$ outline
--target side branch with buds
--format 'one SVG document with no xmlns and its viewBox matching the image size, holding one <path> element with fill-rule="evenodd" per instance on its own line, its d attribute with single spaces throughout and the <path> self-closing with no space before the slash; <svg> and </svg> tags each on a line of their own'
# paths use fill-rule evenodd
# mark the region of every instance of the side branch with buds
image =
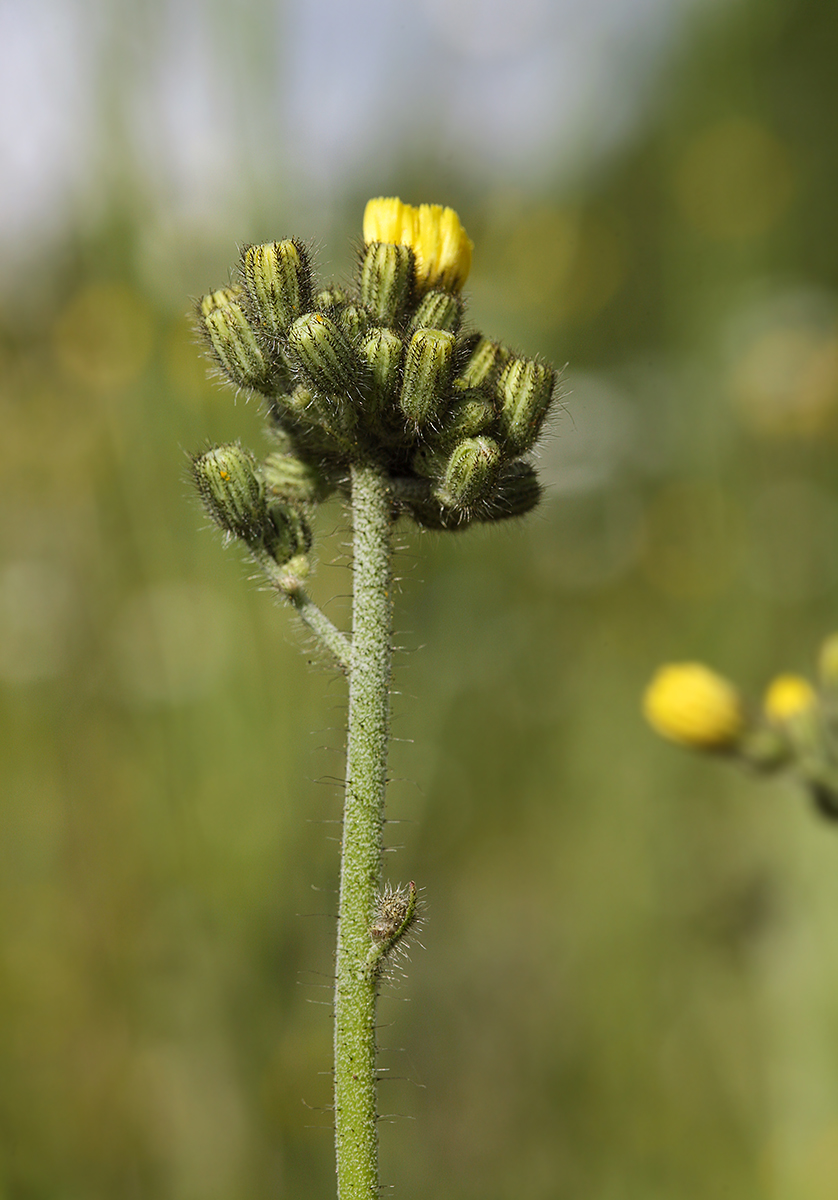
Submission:
<svg viewBox="0 0 838 1200">
<path fill-rule="evenodd" d="M 800 675 L 786 673 L 775 677 L 767 687 L 760 710 L 746 704 L 735 685 L 699 662 L 670 664 L 660 667 L 645 691 L 643 706 L 647 721 L 660 735 L 687 748 L 726 756 L 764 775 L 785 771 L 799 780 L 821 816 L 838 821 L 838 633 L 827 638 L 820 649 L 817 687 Z"/>
</svg>

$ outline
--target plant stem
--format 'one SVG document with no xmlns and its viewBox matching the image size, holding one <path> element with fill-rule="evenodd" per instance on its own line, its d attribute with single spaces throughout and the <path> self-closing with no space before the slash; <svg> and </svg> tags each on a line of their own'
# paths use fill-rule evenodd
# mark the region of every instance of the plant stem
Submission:
<svg viewBox="0 0 838 1200">
<path fill-rule="evenodd" d="M 279 566 L 268 553 L 254 556 L 278 592 L 284 596 L 315 635 L 324 649 L 330 652 L 339 668 L 345 673 L 349 672 L 351 652 L 350 641 L 308 596 L 298 576 L 284 566 Z"/>
<path fill-rule="evenodd" d="M 333 624 L 300 587 L 283 592 L 302 619 L 317 636 L 324 647 L 330 651 L 340 669 L 348 673 L 351 659 L 351 649 L 349 641 Z"/>
<path fill-rule="evenodd" d="M 353 557 L 353 623 L 349 675 L 349 702 L 346 786 L 343 827 L 335 993 L 335 1128 L 339 1200 L 379 1200 L 376 1082 L 376 977 L 367 967 L 376 894 L 380 886 L 388 736 L 391 659 L 391 500 L 386 477 L 372 466 L 352 467 Z"/>
</svg>

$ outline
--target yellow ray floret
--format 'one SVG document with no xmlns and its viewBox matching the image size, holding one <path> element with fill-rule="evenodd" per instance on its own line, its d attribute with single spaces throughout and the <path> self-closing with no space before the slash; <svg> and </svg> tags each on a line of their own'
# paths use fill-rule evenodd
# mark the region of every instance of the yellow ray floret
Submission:
<svg viewBox="0 0 838 1200">
<path fill-rule="evenodd" d="M 745 731 L 746 719 L 739 693 L 730 682 L 700 663 L 665 664 L 657 672 L 646 690 L 643 700 L 644 715 L 656 732 L 677 743 L 698 749 L 714 750 L 729 749 L 735 746 Z"/>
<path fill-rule="evenodd" d="M 763 701 L 764 710 L 769 719 L 779 724 L 786 722 L 814 708 L 817 703 L 817 694 L 809 681 L 800 676 L 792 674 L 784 674 L 776 677 L 769 685 Z"/>
<path fill-rule="evenodd" d="M 399 198 L 375 198 L 367 203 L 362 224 L 365 243 L 378 241 L 409 245 L 415 254 L 417 282 L 421 290 L 435 287 L 454 292 L 461 290 L 470 270 L 473 244 L 467 235 L 456 212 L 449 207 L 426 204 L 417 207 L 405 204 Z"/>
</svg>

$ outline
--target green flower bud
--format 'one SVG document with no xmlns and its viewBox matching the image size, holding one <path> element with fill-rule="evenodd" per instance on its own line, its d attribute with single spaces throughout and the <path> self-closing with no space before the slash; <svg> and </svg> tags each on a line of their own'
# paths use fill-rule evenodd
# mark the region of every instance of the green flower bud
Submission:
<svg viewBox="0 0 838 1200">
<path fill-rule="evenodd" d="M 513 455 L 521 454 L 532 448 L 537 438 L 546 415 L 552 402 L 555 379 L 555 371 L 549 365 L 522 358 L 513 358 L 507 364 L 500 376 L 497 386 L 501 407 L 499 422 L 506 450 Z"/>
<path fill-rule="evenodd" d="M 465 529 L 472 519 L 472 514 L 463 510 L 446 508 L 437 500 L 432 498 L 427 500 L 416 500 L 409 503 L 408 510 L 415 523 L 421 527 L 429 530 L 444 531 L 457 531 Z"/>
<path fill-rule="evenodd" d="M 409 303 L 414 285 L 414 253 L 410 246 L 377 241 L 373 241 L 365 247 L 360 272 L 360 291 L 362 300 L 378 322 L 392 326 L 400 321 Z"/>
<path fill-rule="evenodd" d="M 455 333 L 459 330 L 463 313 L 463 302 L 459 296 L 450 292 L 428 291 L 422 299 L 409 325 L 409 333 L 423 328 L 444 330 Z"/>
<path fill-rule="evenodd" d="M 823 642 L 820 648 L 818 658 L 818 670 L 821 683 L 826 690 L 838 690 L 838 634 L 832 632 Z"/>
<path fill-rule="evenodd" d="M 475 515 L 481 522 L 490 522 L 524 516 L 536 507 L 542 497 L 542 488 L 532 464 L 518 460 L 504 466 L 494 484 L 491 495 L 486 502 Z"/>
<path fill-rule="evenodd" d="M 450 456 L 441 484 L 434 493 L 444 506 L 455 509 L 470 509 L 483 498 L 491 487 L 498 470 L 501 458 L 500 448 L 493 439 L 484 437 L 466 438 L 456 446 Z"/>
<path fill-rule="evenodd" d="M 272 537 L 265 540 L 265 548 L 278 565 L 283 566 L 292 560 L 306 555 L 310 549 L 312 541 L 311 530 L 303 514 L 294 505 L 281 500 L 274 500 L 269 503 L 268 508 L 272 532 Z"/>
<path fill-rule="evenodd" d="M 338 320 L 343 330 L 353 342 L 363 336 L 369 326 L 369 316 L 366 310 L 362 307 L 353 303 L 348 303 L 338 311 Z"/>
<path fill-rule="evenodd" d="M 290 421 L 292 429 L 298 422 L 307 425 L 316 424 L 319 420 L 319 415 L 315 403 L 315 398 L 311 389 L 303 384 L 298 384 L 293 390 L 271 397 L 271 417 L 281 425 Z"/>
<path fill-rule="evenodd" d="M 360 358 L 367 364 L 369 371 L 368 397 L 365 401 L 365 412 L 369 411 L 373 418 L 388 410 L 393 405 L 397 391 L 404 347 L 401 338 L 391 331 L 380 327 L 374 327 L 366 334 L 359 347 Z"/>
<path fill-rule="evenodd" d="M 335 321 L 319 313 L 311 312 L 295 320 L 289 329 L 288 340 L 291 352 L 315 390 L 331 398 L 344 398 L 357 387 L 359 364 L 347 335 Z"/>
<path fill-rule="evenodd" d="M 316 503 L 322 501 L 330 492 L 331 486 L 325 475 L 316 467 L 292 453 L 277 451 L 268 455 L 262 466 L 262 472 L 268 497 L 294 501 L 301 503 Z"/>
<path fill-rule="evenodd" d="M 473 388 L 461 389 L 455 386 L 454 392 L 455 400 L 446 415 L 438 439 L 441 446 L 449 448 L 463 439 L 475 437 L 488 431 L 496 419 L 495 408 L 484 392 Z"/>
<path fill-rule="evenodd" d="M 253 548 L 261 544 L 270 527 L 265 498 L 264 482 L 252 454 L 236 442 L 216 447 L 192 459 L 192 473 L 199 494 L 209 515 L 225 531 L 244 540 Z"/>
<path fill-rule="evenodd" d="M 325 312 L 339 308 L 347 303 L 349 299 L 348 293 L 342 288 L 336 285 L 332 285 L 322 290 L 314 297 L 313 308 L 317 311 Z"/>
<path fill-rule="evenodd" d="M 239 301 L 241 290 L 237 288 L 223 288 L 204 296 L 199 304 L 199 319 L 217 361 L 232 382 L 239 386 L 269 392 L 273 386 L 272 371 L 260 348 L 253 330 Z"/>
<path fill-rule="evenodd" d="M 276 405 L 272 411 L 271 416 L 281 430 L 286 430 L 291 436 L 291 453 L 298 453 L 310 462 L 332 462 L 337 458 L 344 456 L 354 445 L 347 436 L 355 419 L 352 405 L 344 404 L 341 408 L 327 398 L 322 397 L 304 384 L 299 384 L 291 394 L 276 398 Z M 347 423 L 346 429 L 342 428 L 340 422 L 345 415 Z"/>
<path fill-rule="evenodd" d="M 511 356 L 508 350 L 500 344 L 481 337 L 474 348 L 468 361 L 458 375 L 457 382 L 467 387 L 476 387 L 490 382 L 509 360 Z"/>
<path fill-rule="evenodd" d="M 406 418 L 418 427 L 431 423 L 440 415 L 447 401 L 454 344 L 454 337 L 450 332 L 424 329 L 416 332 L 411 339 L 407 352 L 400 398 L 400 406 Z"/>
<path fill-rule="evenodd" d="M 241 274 L 254 317 L 269 336 L 274 339 L 284 336 L 291 322 L 311 308 L 311 269 L 307 250 L 298 239 L 288 239 L 284 241 L 245 247 L 241 257 Z"/>
<path fill-rule="evenodd" d="M 295 443 L 293 435 L 287 427 L 287 424 L 274 424 L 270 425 L 268 430 L 273 448 L 273 453 L 286 454 L 295 454 Z M 272 416 L 278 415 L 272 412 Z"/>
</svg>

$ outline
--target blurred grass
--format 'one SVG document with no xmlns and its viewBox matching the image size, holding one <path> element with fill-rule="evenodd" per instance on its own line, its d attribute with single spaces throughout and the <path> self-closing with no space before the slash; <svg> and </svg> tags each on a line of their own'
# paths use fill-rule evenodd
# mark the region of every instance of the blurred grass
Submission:
<svg viewBox="0 0 838 1200">
<path fill-rule="evenodd" d="M 413 1117 L 382 1126 L 383 1178 L 404 1195 L 657 1200 L 729 1194 L 740 1200 L 828 1200 L 838 1168 L 836 837 L 784 783 L 763 784 L 655 742 L 638 717 L 638 694 L 661 658 L 703 657 L 756 694 L 778 668 L 809 669 L 818 640 L 836 625 L 838 503 L 834 467 L 838 421 L 838 257 L 833 229 L 834 14 L 803 3 L 741 9 L 694 42 L 659 113 L 610 171 L 575 194 L 505 189 L 480 198 L 461 180 L 462 215 L 476 242 L 471 316 L 490 333 L 569 365 L 566 407 L 541 453 L 548 500 L 525 525 L 443 538 L 401 530 L 397 624 L 406 652 L 397 667 L 391 805 L 391 876 L 423 887 L 428 920 L 408 974 L 384 999 L 382 1111 Z M 19 1198 L 331 1196 L 329 1007 L 344 691 L 238 558 L 209 533 L 184 481 L 186 453 L 212 439 L 263 445 L 258 410 L 209 384 L 177 295 L 162 296 L 146 282 L 142 215 L 117 213 L 66 249 L 23 315 L 7 299 L 0 358 L 4 483 L 0 525 L 0 679 L 4 737 L 0 907 L 0 1196 Z M 317 592 L 337 621 L 347 619 L 346 517 L 332 505 L 319 514 Z M 194 266 L 194 291 L 212 284 L 210 259 Z M 361 206 L 347 200 L 339 219 L 354 230 Z"/>
</svg>

